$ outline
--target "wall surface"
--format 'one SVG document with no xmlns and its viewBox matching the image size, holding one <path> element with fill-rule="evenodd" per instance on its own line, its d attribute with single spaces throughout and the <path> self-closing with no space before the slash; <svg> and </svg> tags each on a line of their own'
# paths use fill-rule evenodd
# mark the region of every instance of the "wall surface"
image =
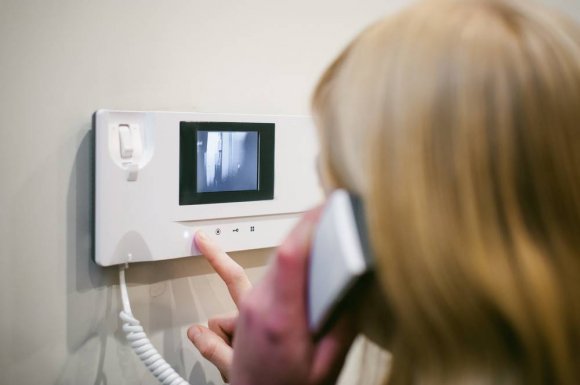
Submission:
<svg viewBox="0 0 580 385">
<path fill-rule="evenodd" d="M 127 345 L 117 317 L 120 308 L 116 269 L 101 269 L 90 260 L 92 218 L 91 115 L 98 108 L 272 114 L 307 114 L 310 93 L 321 71 L 350 39 L 367 24 L 400 4 L 394 1 L 342 1 L 192 0 L 12 1 L 0 0 L 0 374 L 0 384 L 156 384 Z M 185 336 L 187 326 L 235 309 L 223 284 L 200 257 L 132 266 L 128 272 L 133 309 L 158 349 L 183 377 L 198 385 L 222 383 L 219 373 L 197 353 Z M 269 249 L 234 254 L 254 280 L 261 275 Z"/>
<path fill-rule="evenodd" d="M 99 268 L 90 260 L 92 219 L 91 115 L 98 108 L 274 114 L 306 114 L 311 91 L 322 70 L 347 42 L 368 23 L 397 8 L 407 0 L 304 0 L 284 1 L 252 0 L 225 1 L 177 0 L 158 1 L 68 0 L 0 0 L 0 374 L 0 384 L 156 384 L 155 379 L 143 368 L 125 342 L 117 316 L 120 307 L 116 270 Z M 219 373 L 197 353 L 185 336 L 186 327 L 194 323 L 202 323 L 212 316 L 235 310 L 223 284 L 201 258 L 186 259 L 138 265 L 127 271 L 133 308 L 158 349 L 179 372 L 194 385 L 222 384 Z M 253 279 L 258 279 L 271 249 L 234 253 Z M 561 0 L 558 5 L 580 16 L 580 7 L 575 0 Z M 357 377 L 356 369 L 349 369 L 345 384 Z"/>
</svg>

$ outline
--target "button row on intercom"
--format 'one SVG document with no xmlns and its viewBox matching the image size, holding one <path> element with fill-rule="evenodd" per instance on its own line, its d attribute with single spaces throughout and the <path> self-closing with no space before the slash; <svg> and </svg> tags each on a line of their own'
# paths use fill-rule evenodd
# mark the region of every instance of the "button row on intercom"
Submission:
<svg viewBox="0 0 580 385">
<path fill-rule="evenodd" d="M 216 227 L 214 232 L 216 236 L 217 235 L 218 236 L 222 234 L 222 229 L 218 227 Z M 232 232 L 237 233 L 243 232 L 243 230 L 239 227 L 237 227 L 232 229 Z M 255 232 L 255 226 L 249 226 L 249 232 Z"/>
</svg>

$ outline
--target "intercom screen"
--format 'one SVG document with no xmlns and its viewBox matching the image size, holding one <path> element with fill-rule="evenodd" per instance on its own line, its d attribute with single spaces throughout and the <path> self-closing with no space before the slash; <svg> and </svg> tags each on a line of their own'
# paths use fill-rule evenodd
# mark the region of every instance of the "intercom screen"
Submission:
<svg viewBox="0 0 580 385">
<path fill-rule="evenodd" d="M 258 190 L 259 186 L 258 151 L 258 132 L 230 131 L 206 131 L 198 130 L 197 135 L 197 169 L 196 175 L 197 179 L 196 188 L 198 193 L 252 190 Z"/>
<path fill-rule="evenodd" d="M 180 122 L 179 147 L 179 205 L 189 205 L 270 200 L 274 199 L 275 124 L 263 122 L 223 122 L 204 121 L 200 122 Z"/>
</svg>

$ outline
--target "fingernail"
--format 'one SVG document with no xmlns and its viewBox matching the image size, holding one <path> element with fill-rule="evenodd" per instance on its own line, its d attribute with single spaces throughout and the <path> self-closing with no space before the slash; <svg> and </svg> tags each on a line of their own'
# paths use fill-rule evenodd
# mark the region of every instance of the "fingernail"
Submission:
<svg viewBox="0 0 580 385">
<path fill-rule="evenodd" d="M 207 235 L 201 230 L 196 233 L 196 239 L 202 242 L 206 242 L 208 238 L 207 239 Z"/>
<path fill-rule="evenodd" d="M 189 327 L 187 334 L 189 338 L 192 342 L 196 340 L 202 333 L 201 328 L 200 328 L 196 325 Z"/>
</svg>

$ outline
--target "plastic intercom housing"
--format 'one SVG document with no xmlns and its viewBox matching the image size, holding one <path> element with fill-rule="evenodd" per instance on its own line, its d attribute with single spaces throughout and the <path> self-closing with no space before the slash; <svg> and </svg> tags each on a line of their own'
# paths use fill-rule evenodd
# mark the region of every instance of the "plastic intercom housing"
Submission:
<svg viewBox="0 0 580 385">
<path fill-rule="evenodd" d="M 203 230 L 217 238 L 221 246 L 227 251 L 262 248 L 277 246 L 304 211 L 319 203 L 323 196 L 316 172 L 316 159 L 318 148 L 316 133 L 310 118 L 306 116 L 248 115 L 180 112 L 131 111 L 98 110 L 94 115 L 95 145 L 95 260 L 99 265 L 106 266 L 132 262 L 151 261 L 198 255 L 193 239 L 197 230 Z M 229 123 L 266 123 L 275 130 L 274 153 L 274 199 L 204 204 L 180 204 L 180 125 L 184 122 L 222 122 L 225 127 Z"/>
</svg>

